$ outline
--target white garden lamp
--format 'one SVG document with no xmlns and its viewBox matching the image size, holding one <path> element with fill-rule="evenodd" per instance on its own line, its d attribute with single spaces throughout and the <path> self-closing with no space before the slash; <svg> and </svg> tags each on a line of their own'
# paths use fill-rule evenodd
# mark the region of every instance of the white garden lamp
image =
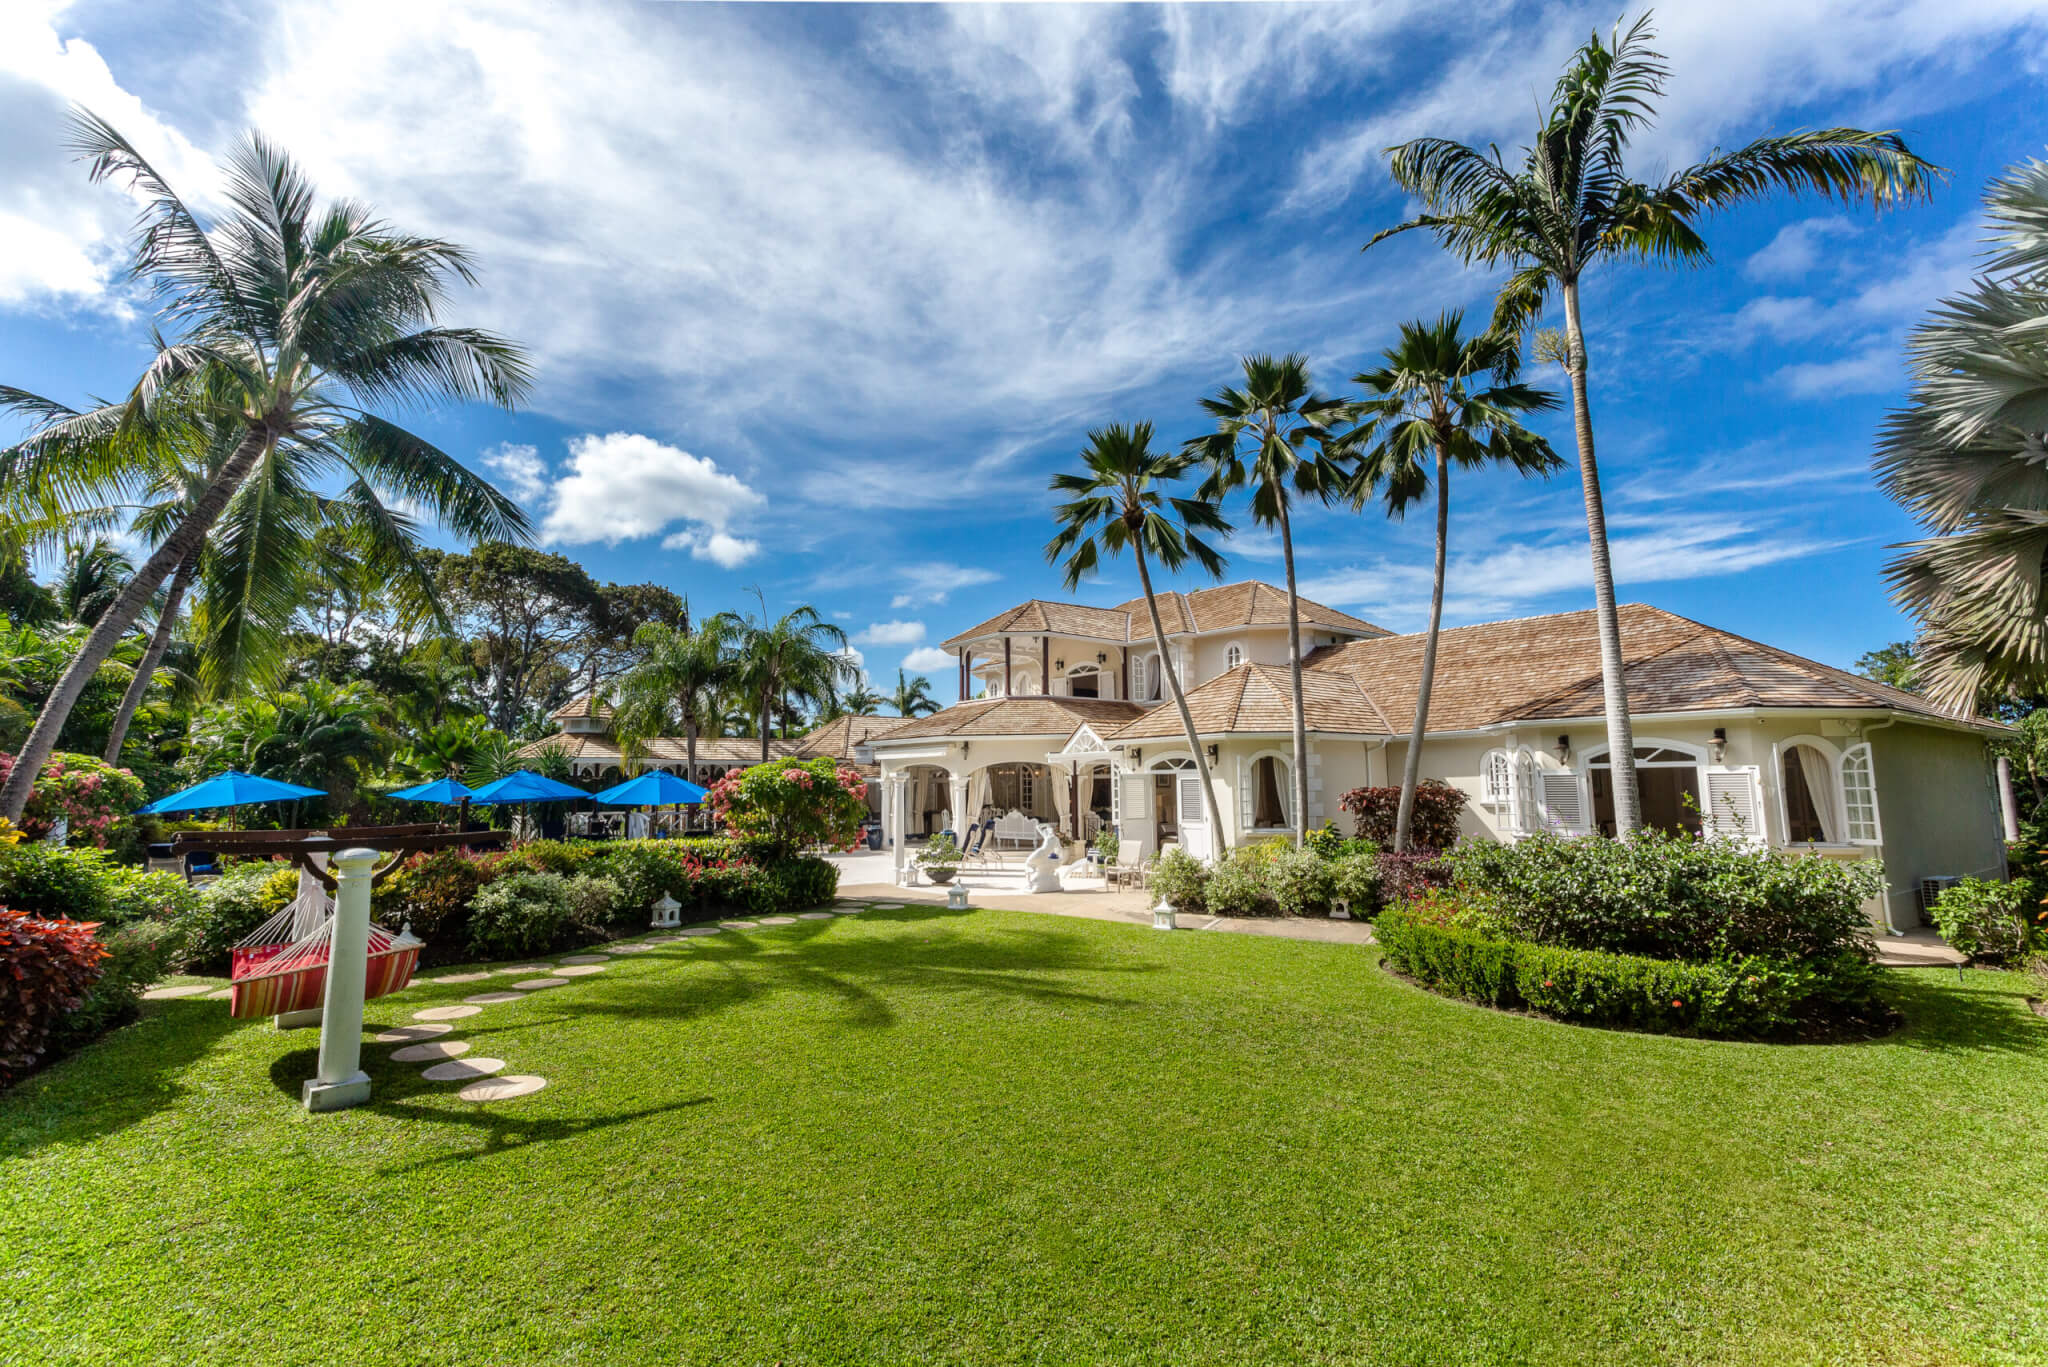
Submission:
<svg viewBox="0 0 2048 1367">
<path fill-rule="evenodd" d="M 370 1079 L 360 1065 L 369 934 L 371 885 L 377 851 L 357 847 L 337 853 L 331 862 L 337 885 L 326 978 L 316 1076 L 302 1086 L 304 1108 L 315 1113 L 362 1105 L 370 1096 Z"/>
<path fill-rule="evenodd" d="M 680 905 L 669 893 L 665 892 L 653 906 L 654 918 L 650 926 L 654 929 L 668 929 L 680 926 Z"/>
</svg>

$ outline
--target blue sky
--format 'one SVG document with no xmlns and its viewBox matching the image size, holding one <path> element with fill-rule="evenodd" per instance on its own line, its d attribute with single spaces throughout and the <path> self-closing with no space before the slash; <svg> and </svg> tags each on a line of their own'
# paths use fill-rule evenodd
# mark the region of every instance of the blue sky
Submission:
<svg viewBox="0 0 2048 1367">
<path fill-rule="evenodd" d="M 1410 317 L 1486 307 L 1492 286 L 1416 237 L 1360 254 L 1366 236 L 1404 215 L 1378 149 L 1421 133 L 1518 146 L 1566 55 L 1612 6 L 1430 4 L 978 7 L 132 4 L 13 1 L 0 9 L 0 381 L 72 399 L 123 390 L 143 360 L 148 318 L 116 271 L 131 205 L 65 159 L 61 111 L 75 99 L 115 121 L 203 204 L 214 156 L 251 125 L 292 149 L 327 193 L 365 197 L 397 224 L 468 244 L 485 270 L 455 316 L 507 332 L 534 351 L 540 388 L 521 414 L 449 408 L 405 420 L 521 497 L 546 542 L 611 579 L 667 582 L 700 608 L 809 602 L 844 625 L 878 680 L 907 660 L 952 696 L 931 644 L 1023 597 L 1064 595 L 1039 553 L 1051 530 L 1046 484 L 1102 422 L 1150 419 L 1172 440 L 1199 430 L 1197 402 L 1253 350 L 1306 352 L 1322 385 L 1342 389 Z M 1904 332 L 1971 271 L 1982 183 L 2048 142 L 2048 18 L 2038 5 L 1987 0 L 1729 0 L 1659 8 L 1660 45 L 1676 68 L 1659 125 L 1637 147 L 1644 176 L 1765 133 L 1833 123 L 1896 128 L 1955 175 L 1932 203 L 1878 215 L 1807 200 L 1742 210 L 1711 223 L 1716 264 L 1693 272 L 1607 272 L 1588 286 L 1595 414 L 1622 593 L 1837 664 L 1907 633 L 1879 579 L 1886 546 L 1913 533 L 1866 473 L 1875 428 L 1902 396 Z M 1455 485 L 1450 618 L 1458 622 L 1586 607 L 1590 594 L 1576 477 L 1531 484 L 1483 474 Z M 1427 605 L 1430 523 L 1328 510 L 1297 523 L 1303 592 L 1398 630 L 1419 627 Z M 1281 578 L 1272 538 L 1247 531 L 1230 544 L 1232 577 Z M 1117 565 L 1078 596 L 1113 603 L 1137 592 L 1129 566 Z"/>
</svg>

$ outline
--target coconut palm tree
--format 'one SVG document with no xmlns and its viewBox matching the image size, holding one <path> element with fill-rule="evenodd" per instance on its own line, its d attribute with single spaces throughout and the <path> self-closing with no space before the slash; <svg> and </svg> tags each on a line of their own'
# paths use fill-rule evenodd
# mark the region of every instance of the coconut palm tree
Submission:
<svg viewBox="0 0 2048 1367">
<path fill-rule="evenodd" d="M 857 671 L 846 651 L 849 642 L 844 631 L 823 619 L 810 605 L 801 605 L 774 619 L 770 619 L 763 598 L 759 615 L 720 614 L 721 631 L 730 639 L 735 675 L 753 707 L 759 726 L 762 763 L 770 756 L 771 725 L 779 704 L 829 705 L 836 697 L 839 683 L 857 678 Z"/>
<path fill-rule="evenodd" d="M 885 701 L 899 716 L 911 718 L 938 712 L 942 707 L 933 696 L 929 679 L 921 675 L 912 680 L 907 678 L 904 670 L 899 667 L 897 684 L 892 694 Z"/>
<path fill-rule="evenodd" d="M 686 741 L 686 779 L 698 781 L 697 742 L 709 727 L 715 732 L 716 694 L 734 677 L 735 665 L 729 649 L 728 621 L 715 615 L 692 630 L 686 620 L 673 626 L 658 622 L 641 623 L 631 639 L 639 658 L 616 685 L 613 718 L 623 758 L 636 760 L 646 739 L 672 734 L 679 725 Z"/>
<path fill-rule="evenodd" d="M 1212 577 L 1220 578 L 1226 562 L 1199 534 L 1230 535 L 1232 528 L 1209 497 L 1175 498 L 1162 490 L 1198 469 L 1200 458 L 1187 450 L 1174 455 L 1151 450 L 1152 423 L 1114 424 L 1089 432 L 1089 445 L 1079 454 L 1086 471 L 1053 476 L 1050 489 L 1072 497 L 1053 511 L 1060 530 L 1044 549 L 1047 562 L 1060 565 L 1068 591 L 1096 570 L 1104 551 L 1113 556 L 1129 549 L 1136 565 L 1164 678 L 1183 725 L 1184 734 L 1200 778 L 1211 825 L 1220 850 L 1224 828 L 1210 770 L 1168 648 L 1149 568 L 1150 560 L 1177 575 L 1191 558 Z"/>
<path fill-rule="evenodd" d="M 17 390 L 0 391 L 0 401 L 41 419 L 39 430 L 0 457 L 0 487 L 20 498 L 68 495 L 151 470 L 164 432 L 221 425 L 236 431 L 235 446 L 198 498 L 102 615 L 37 720 L 0 795 L 0 814 L 16 820 L 78 694 L 171 573 L 202 547 L 234 495 L 272 452 L 289 447 L 303 455 L 309 472 L 346 467 L 367 476 L 374 487 L 421 504 L 448 529 L 471 540 L 524 537 L 527 523 L 516 505 L 433 445 L 370 410 L 369 405 L 458 399 L 511 406 L 530 385 L 526 359 L 516 346 L 487 332 L 439 324 L 451 280 L 474 281 L 469 255 L 448 242 L 396 233 L 351 201 L 318 206 L 312 188 L 288 157 L 258 136 L 249 136 L 224 165 L 227 215 L 207 226 L 117 130 L 90 114 L 78 114 L 76 143 L 94 181 L 116 180 L 147 198 L 130 271 L 153 286 L 176 339 L 163 341 L 126 400 L 74 414 Z"/>
<path fill-rule="evenodd" d="M 2048 433 L 2048 163 L 2032 159 L 1992 183 L 1985 198 L 1993 249 L 1978 278 L 1961 296 L 1943 301 L 1908 343 L 1914 384 L 1906 407 L 1888 418 L 1874 462 L 1881 485 L 1933 534 L 1904 546 L 1886 570 L 1896 599 L 1918 617 L 1921 629 L 1914 653 L 1917 681 L 1940 705 L 1968 713 L 1983 695 L 2040 691 L 2048 678 L 2048 478 L 2043 475 Z"/>
<path fill-rule="evenodd" d="M 104 537 L 69 545 L 53 589 L 64 620 L 90 626 L 110 608 L 128 579 L 134 575 L 134 564 L 128 556 Z"/>
<path fill-rule="evenodd" d="M 1347 473 L 1331 438 L 1347 411 L 1342 400 L 1313 393 L 1306 359 L 1298 353 L 1279 358 L 1263 354 L 1242 358 L 1243 388 L 1227 386 L 1201 404 L 1217 425 L 1215 432 L 1190 440 L 1183 449 L 1200 459 L 1210 471 L 1199 496 L 1218 504 L 1234 490 L 1250 488 L 1254 523 L 1276 529 L 1281 541 L 1287 599 L 1293 757 L 1293 829 L 1297 847 L 1305 840 L 1308 801 L 1307 752 L 1297 587 L 1290 512 L 1297 495 L 1325 503 L 1345 486 Z"/>
<path fill-rule="evenodd" d="M 876 715 L 888 701 L 887 697 L 875 691 L 865 682 L 839 698 L 838 707 L 841 715 L 864 716 Z"/>
<path fill-rule="evenodd" d="M 1452 464 L 1471 470 L 1499 464 L 1526 476 L 1550 473 L 1563 465 L 1547 441 L 1522 425 L 1521 416 L 1558 407 L 1556 394 L 1515 382 L 1520 350 L 1515 339 L 1494 333 L 1463 337 L 1461 313 L 1447 312 L 1432 322 L 1404 322 L 1399 344 L 1383 353 L 1383 365 L 1353 378 L 1365 393 L 1355 409 L 1363 420 L 1352 441 L 1362 451 L 1350 491 L 1355 508 L 1377 493 L 1394 519 L 1434 489 L 1436 520 L 1433 589 L 1413 722 L 1405 759 L 1394 841 L 1396 853 L 1407 850 L 1430 702 L 1445 592 Z"/>
<path fill-rule="evenodd" d="M 1700 222 L 1715 211 L 1788 191 L 1882 204 L 1925 197 L 1943 171 L 1909 151 L 1897 133 L 1834 127 L 1760 139 L 1730 152 L 1718 152 L 1653 184 L 1630 180 L 1625 160 L 1632 134 L 1649 124 L 1670 71 L 1649 45 L 1653 37 L 1648 14 L 1604 43 L 1596 33 L 1581 47 L 1557 83 L 1534 140 L 1511 167 L 1496 147 L 1482 151 L 1448 139 L 1419 138 L 1387 150 L 1394 182 L 1421 201 L 1423 213 L 1372 236 L 1365 249 L 1403 232 L 1422 228 L 1466 264 L 1514 266 L 1496 301 L 1495 327 L 1520 334 L 1537 320 L 1554 294 L 1562 301 L 1567 370 L 1591 555 L 1610 754 L 1633 753 L 1612 570 L 1593 437 L 1580 289 L 1585 271 L 1608 259 L 1698 264 L 1711 260 Z M 1634 767 L 1617 763 L 1613 770 L 1617 830 L 1626 837 L 1641 826 Z"/>
</svg>

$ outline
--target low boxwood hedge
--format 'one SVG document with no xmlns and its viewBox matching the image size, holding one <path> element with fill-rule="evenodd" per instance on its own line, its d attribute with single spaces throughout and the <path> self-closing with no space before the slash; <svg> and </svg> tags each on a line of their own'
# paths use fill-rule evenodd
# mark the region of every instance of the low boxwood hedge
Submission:
<svg viewBox="0 0 2048 1367">
<path fill-rule="evenodd" d="M 1756 955 L 1692 962 L 1538 944 L 1436 919 L 1407 905 L 1384 910 L 1375 922 L 1375 936 L 1392 966 L 1432 990 L 1502 1008 L 1527 1010 L 1572 1023 L 1724 1038 L 1780 1038 L 1793 1035 L 1883 1029 L 1890 1014 L 1875 995 L 1876 972 L 1863 956 L 1848 951 L 1804 961 Z"/>
</svg>

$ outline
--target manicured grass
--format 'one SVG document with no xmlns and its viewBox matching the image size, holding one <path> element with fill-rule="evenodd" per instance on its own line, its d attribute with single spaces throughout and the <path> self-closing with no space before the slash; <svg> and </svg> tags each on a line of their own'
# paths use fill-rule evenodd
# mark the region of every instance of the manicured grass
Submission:
<svg viewBox="0 0 2048 1367">
<path fill-rule="evenodd" d="M 177 1000 L 0 1099 L 0 1361 L 31 1363 L 1004 1363 L 1859 1363 L 2040 1362 L 2048 1355 L 2048 1023 L 2028 1012 L 2018 975 L 1899 973 L 1894 994 L 1913 1025 L 1877 1044 L 1785 1048 L 1588 1031 L 1439 1000 L 1386 976 L 1368 949 L 1213 933 L 1175 933 L 1042 915 L 914 909 L 703 938 L 617 961 L 608 971 L 457 1023 L 456 1036 L 551 1085 L 530 1098 L 477 1108 L 367 1046 L 377 1096 L 366 1110 L 312 1118 L 296 1106 L 316 1040 L 228 1020 L 223 1002 Z M 500 982 L 416 988 L 370 1006 L 374 1030 Z"/>
</svg>

